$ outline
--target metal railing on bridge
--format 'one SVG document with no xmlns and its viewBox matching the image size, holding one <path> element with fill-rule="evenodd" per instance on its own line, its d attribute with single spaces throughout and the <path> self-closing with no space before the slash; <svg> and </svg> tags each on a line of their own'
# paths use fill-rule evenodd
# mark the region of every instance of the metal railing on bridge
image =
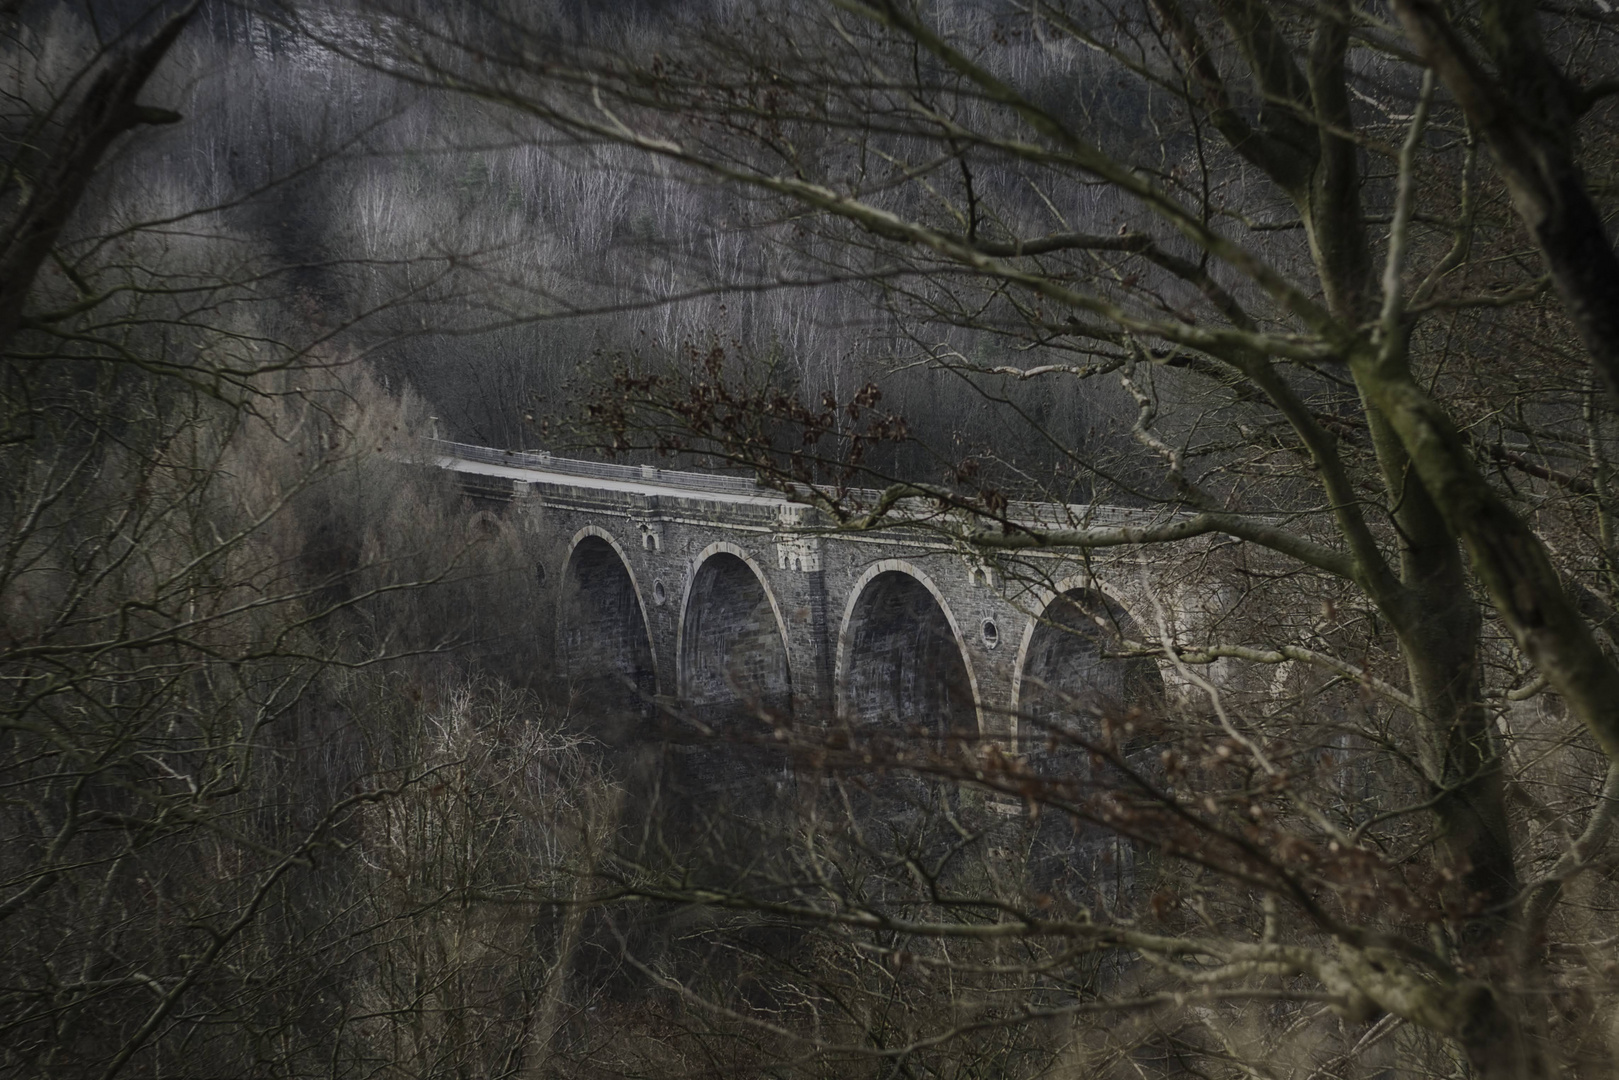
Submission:
<svg viewBox="0 0 1619 1080">
<path fill-rule="evenodd" d="M 559 457 L 547 452 L 506 450 L 426 437 L 422 441 L 443 456 L 476 462 L 559 475 L 662 486 L 677 490 L 772 498 L 790 502 L 790 496 L 747 477 L 665 469 L 650 465 L 625 465 Z M 1068 504 L 1015 500 L 1007 508 L 1012 519 L 1046 528 L 1142 526 L 1161 523 L 1179 516 L 1178 512 L 1165 508 L 1150 510 L 1099 504 Z M 845 494 L 867 504 L 878 500 L 880 492 L 868 489 L 850 489 Z"/>
<path fill-rule="evenodd" d="M 776 494 L 751 478 L 665 469 L 649 465 L 623 465 L 558 457 L 546 452 L 504 450 L 445 440 L 428 438 L 423 441 L 444 455 L 477 462 L 564 475 L 664 486 L 687 490 L 767 497 Z"/>
</svg>

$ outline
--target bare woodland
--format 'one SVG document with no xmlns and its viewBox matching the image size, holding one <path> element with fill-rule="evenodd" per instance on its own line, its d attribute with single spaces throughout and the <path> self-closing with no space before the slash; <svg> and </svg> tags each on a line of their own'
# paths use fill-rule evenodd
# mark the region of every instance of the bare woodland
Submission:
<svg viewBox="0 0 1619 1080">
<path fill-rule="evenodd" d="M 1602 0 L 1136 0 L 535 5 L 346 5 L 5 6 L 0 465 L 0 1071 L 20 1076 L 1600 1077 L 1619 1064 L 1618 647 L 1619 264 L 1610 238 L 1619 19 Z M 668 701 L 637 731 L 557 688 L 525 631 L 540 614 L 533 553 L 422 461 L 430 426 L 467 440 L 740 472 L 813 506 L 812 531 L 926 533 L 1012 580 L 1040 581 L 1053 554 L 1154 567 L 1214 612 L 1189 631 L 1166 595 L 1123 607 L 1078 593 L 1043 616 L 1089 657 L 1085 687 L 1042 667 L 1009 742 L 941 724 L 864 729 L 837 715 L 706 718 Z M 1130 506 L 1153 525 L 1104 524 L 1088 506 Z"/>
</svg>

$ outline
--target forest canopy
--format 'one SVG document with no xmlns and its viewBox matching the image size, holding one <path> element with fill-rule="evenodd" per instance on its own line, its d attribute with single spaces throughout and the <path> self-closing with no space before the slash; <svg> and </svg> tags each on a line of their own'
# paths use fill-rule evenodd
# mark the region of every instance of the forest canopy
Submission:
<svg viewBox="0 0 1619 1080">
<path fill-rule="evenodd" d="M 895 1075 L 1605 1075 L 1616 1061 L 1613 818 L 1619 810 L 1619 560 L 1613 468 L 1619 388 L 1619 263 L 1611 240 L 1619 19 L 1602 0 L 1097 0 L 559 5 L 360 3 L 8 9 L 7 163 L 0 302 L 5 394 L 5 831 L 0 912 L 10 1069 L 113 1075 L 209 1048 L 210 1071 L 449 1073 Z M 1177 624 L 1159 593 L 1125 613 L 1100 582 L 1032 613 L 1085 664 L 1042 668 L 1007 741 L 766 710 L 719 725 L 686 701 L 640 703 L 718 747 L 672 746 L 654 725 L 629 740 L 525 644 L 541 588 L 518 532 L 477 532 L 465 493 L 419 466 L 427 430 L 474 442 L 737 472 L 804 506 L 815 536 L 909 536 L 970 557 L 999 582 L 1048 581 L 1053 558 L 1173 567 L 1208 617 Z M 711 752 L 792 765 L 771 796 L 711 787 Z M 1095 507 L 1130 507 L 1147 525 L 1107 524 Z"/>
</svg>

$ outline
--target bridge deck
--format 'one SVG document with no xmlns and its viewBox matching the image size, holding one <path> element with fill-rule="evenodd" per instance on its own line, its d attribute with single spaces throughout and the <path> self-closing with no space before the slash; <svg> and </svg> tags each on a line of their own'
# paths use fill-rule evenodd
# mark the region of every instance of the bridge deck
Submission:
<svg viewBox="0 0 1619 1080">
<path fill-rule="evenodd" d="M 556 457 L 546 452 L 511 451 L 430 438 L 423 442 L 439 455 L 434 464 L 457 471 L 532 481 L 548 481 L 603 490 L 644 494 L 659 494 L 677 491 L 686 495 L 719 501 L 777 505 L 786 505 L 790 500 L 763 487 L 750 478 L 664 469 L 653 466 L 622 465 Z"/>
<path fill-rule="evenodd" d="M 652 466 L 622 465 L 556 457 L 548 453 L 503 450 L 443 440 L 422 440 L 435 454 L 434 465 L 457 472 L 531 482 L 563 484 L 607 492 L 650 496 L 670 493 L 685 498 L 741 505 L 783 507 L 798 505 L 790 499 L 745 477 L 664 469 Z M 1170 509 L 1148 510 L 1097 504 L 1038 503 L 1016 500 L 1008 508 L 1013 519 L 1042 527 L 1109 526 L 1143 526 L 1162 522 L 1178 515 Z M 876 501 L 880 492 L 861 489 L 848 493 L 865 502 Z"/>
<path fill-rule="evenodd" d="M 780 495 L 746 494 L 702 489 L 665 479 L 614 479 L 525 465 L 519 466 L 499 464 L 467 458 L 454 454 L 442 454 L 434 458 L 433 465 L 456 472 L 534 482 L 551 482 L 596 490 L 630 494 L 655 495 L 676 493 L 684 497 L 727 503 L 768 506 L 787 506 L 790 501 Z"/>
</svg>

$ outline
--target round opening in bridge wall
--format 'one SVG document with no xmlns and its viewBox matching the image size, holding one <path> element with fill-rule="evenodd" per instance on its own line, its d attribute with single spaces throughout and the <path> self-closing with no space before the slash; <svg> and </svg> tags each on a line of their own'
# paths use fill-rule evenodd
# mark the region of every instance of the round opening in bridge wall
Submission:
<svg viewBox="0 0 1619 1080">
<path fill-rule="evenodd" d="M 997 625 L 993 620 L 985 619 L 981 627 L 981 634 L 984 645 L 988 648 L 994 649 L 999 643 L 999 630 Z"/>
<path fill-rule="evenodd" d="M 660 581 L 655 581 L 653 587 L 653 599 L 655 604 L 660 606 L 664 605 L 667 599 L 667 593 L 664 584 Z"/>
<path fill-rule="evenodd" d="M 547 578 L 547 572 L 543 564 L 536 564 L 535 569 L 536 580 L 539 585 L 545 585 Z"/>
</svg>

